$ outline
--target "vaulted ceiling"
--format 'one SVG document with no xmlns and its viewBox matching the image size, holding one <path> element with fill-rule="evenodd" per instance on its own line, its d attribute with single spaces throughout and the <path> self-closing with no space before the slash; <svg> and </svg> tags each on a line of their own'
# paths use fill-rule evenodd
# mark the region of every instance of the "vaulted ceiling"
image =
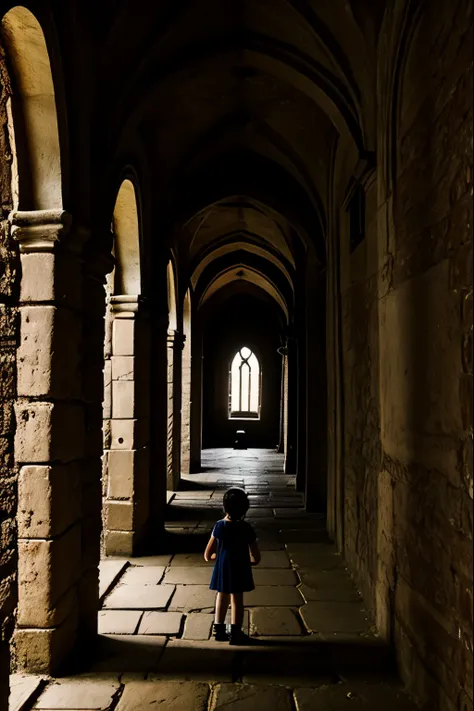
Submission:
<svg viewBox="0 0 474 711">
<path fill-rule="evenodd" d="M 95 16 L 99 57 L 97 75 L 96 127 L 105 157 L 132 154 L 134 144 L 144 147 L 149 165 L 155 211 L 160 213 L 160 225 L 185 264 L 195 289 L 200 281 L 202 294 L 218 279 L 238 274 L 240 268 L 253 269 L 276 288 L 274 274 L 278 272 L 279 292 L 286 282 L 294 289 L 296 244 L 315 251 L 318 259 L 324 265 L 326 218 L 331 170 L 336 150 L 342 147 L 353 164 L 362 152 L 374 147 L 374 93 L 373 54 L 385 2 L 372 0 L 212 0 L 174 0 L 149 3 L 145 0 L 124 0 L 118 3 L 84 3 L 83 13 Z"/>
</svg>

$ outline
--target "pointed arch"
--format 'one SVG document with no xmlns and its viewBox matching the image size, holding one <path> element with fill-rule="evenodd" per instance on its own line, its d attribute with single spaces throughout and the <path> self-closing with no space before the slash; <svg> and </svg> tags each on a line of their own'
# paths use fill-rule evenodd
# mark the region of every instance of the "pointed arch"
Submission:
<svg viewBox="0 0 474 711">
<path fill-rule="evenodd" d="M 118 192 L 113 214 L 113 229 L 115 237 L 114 246 L 116 261 L 114 293 L 121 295 L 141 295 L 140 235 L 139 220 L 138 216 L 137 197 L 134 185 L 129 179 L 124 179 Z"/>
<path fill-rule="evenodd" d="M 260 415 L 261 401 L 261 370 L 260 361 L 252 350 L 246 346 L 242 346 L 233 357 L 230 368 L 229 417 L 234 418 L 258 418 Z"/>
</svg>

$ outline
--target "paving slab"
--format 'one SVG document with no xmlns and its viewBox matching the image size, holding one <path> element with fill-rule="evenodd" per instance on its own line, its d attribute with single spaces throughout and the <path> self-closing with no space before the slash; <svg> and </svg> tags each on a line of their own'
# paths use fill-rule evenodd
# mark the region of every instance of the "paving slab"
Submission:
<svg viewBox="0 0 474 711">
<path fill-rule="evenodd" d="M 126 570 L 121 578 L 120 583 L 127 585 L 157 585 L 161 580 L 165 572 L 165 567 L 161 566 L 160 567 L 147 565 L 148 566 L 137 566 L 133 565 Z"/>
<path fill-rule="evenodd" d="M 190 640 L 202 640 L 207 641 L 211 635 L 214 618 L 214 614 L 210 613 L 190 613 L 186 618 L 183 635 L 183 639 Z"/>
<path fill-rule="evenodd" d="M 360 633 L 369 631 L 370 626 L 360 602 L 311 602 L 302 606 L 300 613 L 306 627 L 309 631 L 323 633 Z"/>
<path fill-rule="evenodd" d="M 349 709 L 353 711 L 371 711 L 378 709 L 385 711 L 416 711 L 417 708 L 401 688 L 394 685 L 382 684 L 366 684 L 357 683 L 353 684 L 339 684 L 313 689 L 296 689 L 294 695 L 297 711 L 345 711 Z"/>
<path fill-rule="evenodd" d="M 128 565 L 128 559 L 104 559 L 99 562 L 99 596 L 101 600 L 104 597 L 121 575 Z"/>
<path fill-rule="evenodd" d="M 272 551 L 266 551 L 262 552 L 262 558 L 258 568 L 290 568 L 290 561 L 286 551 L 282 550 L 274 550 Z"/>
<path fill-rule="evenodd" d="M 344 560 L 332 547 L 321 544 L 308 543 L 306 544 L 291 544 L 286 547 L 288 555 L 294 566 L 303 569 L 316 569 L 320 571 L 327 571 L 339 568 L 344 568 Z"/>
<path fill-rule="evenodd" d="M 204 557 L 204 551 L 197 553 L 179 553 L 174 556 L 171 562 L 171 568 L 180 567 L 201 567 L 205 564 Z"/>
<path fill-rule="evenodd" d="M 63 680 L 51 683 L 41 695 L 39 701 L 35 704 L 35 709 L 50 710 L 71 710 L 106 711 L 111 705 L 113 698 L 119 687 L 119 683 L 91 680 Z"/>
<path fill-rule="evenodd" d="M 288 586 L 258 586 L 253 592 L 245 593 L 244 600 L 246 607 L 279 607 L 283 606 L 294 607 L 298 607 L 303 603 L 303 599 L 297 588 Z"/>
<path fill-rule="evenodd" d="M 215 592 L 211 591 L 208 586 L 190 585 L 178 585 L 171 601 L 169 608 L 170 611 L 199 611 L 208 608 L 214 608 L 215 600 Z"/>
<path fill-rule="evenodd" d="M 206 711 L 208 707 L 208 700 L 210 692 L 209 684 L 201 683 L 177 681 L 137 681 L 126 684 L 116 711 L 154 711 L 158 708 L 162 708 L 168 711 Z"/>
<path fill-rule="evenodd" d="M 45 683 L 45 679 L 40 676 L 17 674 L 12 674 L 10 677 L 9 711 L 22 711 L 26 708 L 30 708 L 31 703 Z"/>
<path fill-rule="evenodd" d="M 118 585 L 105 600 L 104 604 L 104 608 L 109 609 L 138 609 L 145 610 L 166 608 L 175 590 L 174 586 L 168 585 Z"/>
<path fill-rule="evenodd" d="M 171 554 L 167 555 L 155 555 L 135 557 L 129 558 L 128 560 L 131 565 L 138 566 L 145 566 L 166 567 L 170 564 L 172 556 Z"/>
<path fill-rule="evenodd" d="M 213 566 L 214 565 L 208 564 L 204 567 L 173 567 L 169 568 L 166 574 L 163 582 L 168 584 L 179 585 L 205 585 L 209 586 L 212 574 Z"/>
<path fill-rule="evenodd" d="M 272 517 L 273 513 L 273 509 L 269 507 L 252 506 L 248 513 L 248 518 L 263 518 L 267 517 L 268 518 Z"/>
<path fill-rule="evenodd" d="M 162 612 L 150 611 L 144 613 L 138 630 L 138 634 L 143 635 L 155 635 L 176 636 L 180 634 L 182 628 L 183 618 L 183 614 L 176 612 Z"/>
<path fill-rule="evenodd" d="M 344 585 L 337 589 L 313 588 L 303 583 L 298 586 L 298 587 L 302 596 L 306 602 L 327 601 L 331 601 L 352 602 L 361 601 L 361 596 L 355 588 L 349 585 Z"/>
<path fill-rule="evenodd" d="M 221 643 L 211 640 L 207 642 L 178 639 L 171 639 L 166 646 L 160 661 L 155 670 L 150 674 L 149 679 L 154 680 L 170 678 L 178 678 L 186 680 L 207 681 L 232 681 L 236 655 L 236 648 L 231 646 L 227 643 Z"/>
<path fill-rule="evenodd" d="M 137 630 L 142 615 L 142 611 L 124 610 L 107 610 L 105 611 L 100 611 L 98 617 L 98 628 L 99 634 L 128 634 L 133 635 Z"/>
<path fill-rule="evenodd" d="M 303 627 L 299 615 L 298 610 L 284 607 L 277 608 L 269 607 L 264 607 L 260 608 L 253 608 L 250 614 L 252 635 L 259 636 L 263 635 L 272 636 L 279 636 L 302 635 Z"/>
<path fill-rule="evenodd" d="M 290 529 L 285 527 L 279 530 L 278 534 L 278 538 L 289 546 L 289 544 L 302 543 L 321 543 L 329 545 L 330 543 L 326 529 L 322 527 L 316 527 L 304 529 Z"/>
<path fill-rule="evenodd" d="M 264 585 L 269 586 L 295 586 L 299 581 L 295 571 L 283 568 L 276 569 L 253 567 L 253 575 L 256 586 Z"/>
<path fill-rule="evenodd" d="M 256 708 L 260 711 L 293 711 L 291 692 L 287 689 L 276 686 L 264 686 L 240 684 L 219 684 L 215 690 L 213 710 L 225 709 L 229 711 L 255 711 Z"/>
<path fill-rule="evenodd" d="M 147 672 L 156 667 L 162 654 L 167 640 L 166 636 L 136 635 L 100 635 L 98 641 L 97 658 L 91 667 L 90 672 L 103 673 Z"/>
</svg>

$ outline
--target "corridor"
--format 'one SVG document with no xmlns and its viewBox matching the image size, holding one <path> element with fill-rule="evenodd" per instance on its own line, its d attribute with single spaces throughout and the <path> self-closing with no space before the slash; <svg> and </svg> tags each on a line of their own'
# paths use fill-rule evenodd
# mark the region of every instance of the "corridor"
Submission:
<svg viewBox="0 0 474 711">
<path fill-rule="evenodd" d="M 0 0 L 0 711 L 147 711 L 162 706 L 178 710 L 403 711 L 473 711 L 473 191 L 473 0 L 24 0 Z M 264 551 L 243 618 L 252 644 L 219 646 L 211 639 L 213 597 L 203 551 L 230 483 L 243 487 L 253 501 L 249 515 Z"/>
<path fill-rule="evenodd" d="M 165 549 L 160 554 L 141 557 L 105 559 L 101 564 L 101 610 L 99 614 L 100 642 L 97 659 L 71 677 L 45 682 L 35 679 L 32 709 L 47 710 L 152 711 L 160 703 L 169 711 L 256 711 L 344 711 L 348 706 L 357 711 L 410 711 L 415 709 L 397 682 L 391 653 L 379 638 L 363 601 L 334 546 L 326 537 L 324 516 L 305 513 L 302 495 L 295 491 L 294 477 L 283 474 L 283 457 L 269 450 L 251 449 L 244 451 L 216 449 L 204 451 L 202 473 L 184 477 L 179 491 L 171 493 L 167 516 Z M 212 565 L 204 562 L 203 551 L 213 525 L 222 515 L 222 495 L 231 485 L 244 488 L 252 502 L 247 518 L 257 532 L 263 560 L 253 571 L 257 590 L 246 595 L 245 626 L 253 645 L 237 648 L 210 640 L 213 617 L 214 593 L 208 589 Z M 18 695 L 30 683 L 16 679 Z M 22 709 L 12 701 L 10 711 Z"/>
</svg>

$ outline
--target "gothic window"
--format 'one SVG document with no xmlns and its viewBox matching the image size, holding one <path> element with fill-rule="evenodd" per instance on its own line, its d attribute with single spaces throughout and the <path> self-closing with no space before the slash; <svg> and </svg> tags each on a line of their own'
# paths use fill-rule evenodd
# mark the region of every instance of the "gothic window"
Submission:
<svg viewBox="0 0 474 711">
<path fill-rule="evenodd" d="M 247 347 L 242 347 L 237 353 L 232 361 L 230 371 L 229 416 L 232 418 L 257 418 L 260 416 L 261 396 L 261 370 L 259 361 L 255 354 Z"/>
</svg>

